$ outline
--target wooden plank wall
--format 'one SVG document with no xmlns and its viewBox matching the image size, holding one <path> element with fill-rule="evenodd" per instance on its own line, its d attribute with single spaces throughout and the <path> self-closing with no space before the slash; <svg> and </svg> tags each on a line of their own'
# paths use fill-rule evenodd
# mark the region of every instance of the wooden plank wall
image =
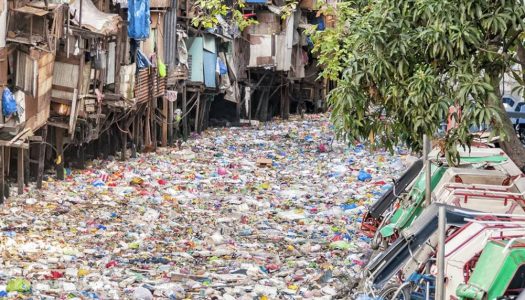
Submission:
<svg viewBox="0 0 525 300">
<path fill-rule="evenodd" d="M 26 128 L 31 128 L 32 130 L 36 130 L 45 125 L 49 116 L 52 84 L 55 56 L 54 54 L 42 51 L 32 51 L 31 56 L 37 60 L 38 71 L 37 88 L 36 92 L 37 96 L 35 100 L 31 103 L 26 103 L 26 108 L 30 105 L 36 105 L 37 111 L 35 115 L 31 116 L 26 116 Z"/>
</svg>

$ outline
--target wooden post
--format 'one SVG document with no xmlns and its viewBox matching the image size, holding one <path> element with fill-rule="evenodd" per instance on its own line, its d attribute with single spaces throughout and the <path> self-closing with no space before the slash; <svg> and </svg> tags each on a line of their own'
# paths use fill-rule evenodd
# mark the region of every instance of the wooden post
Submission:
<svg viewBox="0 0 525 300">
<path fill-rule="evenodd" d="M 290 96 L 289 92 L 290 86 L 288 83 L 285 87 L 285 102 L 284 113 L 285 119 L 288 119 L 290 115 Z"/>
<path fill-rule="evenodd" d="M 152 99 L 152 105 L 150 113 L 151 113 L 151 124 L 152 134 L 151 132 L 153 150 L 157 150 L 157 138 L 158 140 L 157 133 L 157 129 L 158 125 L 157 118 L 157 104 L 158 98 L 154 97 Z"/>
<path fill-rule="evenodd" d="M 161 142 L 163 147 L 166 147 L 168 144 L 168 101 L 166 96 L 162 96 L 162 106 L 163 104 L 162 110 L 163 114 L 162 119 L 162 137 Z"/>
<path fill-rule="evenodd" d="M 57 157 L 61 158 L 59 160 L 59 164 L 56 165 L 56 171 L 57 179 L 60 180 L 64 180 L 64 167 L 63 146 L 63 141 L 64 133 L 62 128 L 55 128 L 56 138 Z"/>
<path fill-rule="evenodd" d="M 168 145 L 171 146 L 173 145 L 173 137 L 174 119 L 173 120 L 174 112 L 174 104 L 172 101 L 168 101 L 168 114 L 167 118 L 168 132 L 167 131 L 168 139 Z"/>
<path fill-rule="evenodd" d="M 23 154 L 24 158 L 24 175 L 25 173 L 24 180 L 24 185 L 28 186 L 31 174 L 30 169 L 30 151 L 28 148 L 26 151 L 25 149 Z"/>
<path fill-rule="evenodd" d="M 4 163 L 5 173 L 8 178 L 10 173 L 11 152 L 11 148 L 9 147 L 7 147 L 4 151 L 5 165 Z"/>
<path fill-rule="evenodd" d="M 132 130 L 132 139 L 131 158 L 136 158 L 137 156 L 137 150 L 138 130 L 138 111 L 136 111 L 136 115 L 134 117 L 133 115 Z"/>
<path fill-rule="evenodd" d="M 120 88 L 121 84 L 120 79 L 121 59 L 121 35 L 120 31 L 117 35 L 116 39 L 115 56 L 115 80 L 114 78 L 115 84 L 115 93 L 120 94 Z"/>
<path fill-rule="evenodd" d="M 182 121 L 183 133 L 183 138 L 185 141 L 188 137 L 189 136 L 188 131 L 188 125 L 187 106 L 187 88 L 185 84 L 184 84 L 183 88 L 182 99 L 182 109 L 183 117 Z"/>
<path fill-rule="evenodd" d="M 45 155 L 46 150 L 47 132 L 47 125 L 43 125 L 45 126 L 42 129 L 42 142 L 38 147 L 38 160 L 37 181 L 36 186 L 37 184 L 37 189 L 41 189 L 42 187 L 43 175 L 44 171 Z"/>
<path fill-rule="evenodd" d="M 144 141 L 145 147 L 151 148 L 152 139 L 151 136 L 151 108 L 148 104 L 148 106 L 146 109 L 144 127 Z"/>
<path fill-rule="evenodd" d="M 260 120 L 264 122 L 266 122 L 268 119 L 268 112 L 269 92 L 269 88 L 267 87 L 265 87 L 261 96 L 262 106 L 261 104 Z"/>
<path fill-rule="evenodd" d="M 17 165 L 17 181 L 18 193 L 19 195 L 23 194 L 24 186 L 24 149 L 21 147 L 16 150 L 18 150 Z"/>
<path fill-rule="evenodd" d="M 126 160 L 127 139 L 128 132 L 127 134 L 128 128 L 125 120 L 124 120 L 120 123 L 122 124 L 120 130 L 122 146 L 121 149 L 121 160 L 124 161 Z"/>
<path fill-rule="evenodd" d="M 236 123 L 240 123 L 241 115 L 241 104 L 242 102 L 240 98 L 239 85 L 237 81 L 235 81 L 234 86 L 234 96 L 236 100 L 236 114 L 235 121 Z"/>
<path fill-rule="evenodd" d="M 144 121 L 143 116 L 145 108 L 141 107 L 139 114 L 137 116 L 137 150 L 138 152 L 142 152 L 144 147 L 145 142 L 144 141 Z"/>
<path fill-rule="evenodd" d="M 196 105 L 195 116 L 195 122 L 194 131 L 198 133 L 200 132 L 199 129 L 199 120 L 200 102 L 201 98 L 200 95 L 200 91 L 198 91 L 196 101 L 197 101 Z"/>
<path fill-rule="evenodd" d="M 0 156 L 1 160 L 0 165 L 0 204 L 4 202 L 5 196 L 4 198 L 6 191 L 4 190 L 5 184 L 5 174 L 4 165 L 5 161 L 4 150 L 5 147 L 4 146 L 0 146 Z"/>
</svg>

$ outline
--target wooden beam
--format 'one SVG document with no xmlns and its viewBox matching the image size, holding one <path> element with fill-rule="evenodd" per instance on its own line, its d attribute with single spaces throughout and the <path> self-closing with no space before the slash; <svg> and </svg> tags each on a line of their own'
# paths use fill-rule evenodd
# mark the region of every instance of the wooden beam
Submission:
<svg viewBox="0 0 525 300">
<path fill-rule="evenodd" d="M 24 164 L 24 185 L 27 186 L 28 186 L 31 174 L 30 167 L 30 149 L 25 149 L 23 150 Z"/>
<path fill-rule="evenodd" d="M 64 129 L 58 127 L 54 129 L 56 130 L 55 131 L 57 158 L 59 158 L 59 162 L 56 166 L 56 175 L 58 180 L 64 180 L 64 160 L 63 153 L 64 155 L 63 147 Z"/>
<path fill-rule="evenodd" d="M 148 105 L 145 112 L 144 131 L 144 146 L 147 147 L 151 148 L 152 139 L 151 138 L 151 114 L 150 109 L 151 111 L 150 105 Z"/>
<path fill-rule="evenodd" d="M 51 102 L 55 103 L 62 104 L 70 106 L 72 103 L 71 99 L 60 98 L 58 97 L 53 97 L 52 99 L 51 97 Z"/>
<path fill-rule="evenodd" d="M 64 129 L 69 129 L 69 125 L 65 123 L 59 122 L 49 121 L 46 123 L 50 126 Z"/>
<path fill-rule="evenodd" d="M 116 35 L 115 60 L 115 80 L 114 78 L 115 84 L 115 93 L 120 93 L 120 88 L 121 84 L 120 79 L 121 59 L 121 43 L 122 43 L 121 39 L 121 35 L 120 33 Z"/>
<path fill-rule="evenodd" d="M 10 164 L 11 150 L 12 148 L 4 145 L 5 148 L 4 153 L 5 162 L 4 166 L 5 170 L 5 174 L 8 178 L 9 177 L 10 171 Z"/>
<path fill-rule="evenodd" d="M 138 115 L 137 113 L 136 115 L 131 118 L 133 118 L 132 129 L 132 139 L 131 158 L 136 158 L 137 156 L 137 150 L 138 130 L 138 124 L 139 120 Z"/>
<path fill-rule="evenodd" d="M 168 101 L 166 96 L 162 96 L 162 103 L 163 105 L 162 110 L 163 114 L 162 119 L 162 137 L 161 142 L 163 147 L 166 147 L 168 144 Z"/>
<path fill-rule="evenodd" d="M 168 129 L 167 133 L 168 145 L 171 146 L 173 145 L 173 137 L 174 119 L 173 120 L 174 112 L 174 102 L 170 101 L 168 101 L 168 110 L 167 121 Z"/>
<path fill-rule="evenodd" d="M 39 147 L 38 152 L 38 161 L 37 182 L 37 189 L 41 189 L 42 187 L 43 176 L 44 170 L 46 143 L 41 143 L 38 147 Z M 47 138 L 47 131 L 48 129 L 46 124 L 42 129 L 42 142 L 46 142 Z"/>
<path fill-rule="evenodd" d="M 183 117 L 182 121 L 183 133 L 183 139 L 185 140 L 187 139 L 189 134 L 188 131 L 188 118 L 189 120 L 187 113 L 188 115 L 187 108 L 187 91 L 185 83 L 183 87 L 182 98 L 182 113 Z"/>
<path fill-rule="evenodd" d="M 18 149 L 17 166 L 17 181 L 18 193 L 19 195 L 23 194 L 24 184 L 24 151 L 23 147 Z"/>
<path fill-rule="evenodd" d="M 195 113 L 195 124 L 194 131 L 198 133 L 200 132 L 199 129 L 199 120 L 200 102 L 201 102 L 200 91 L 198 91 L 196 101 L 197 101 Z"/>
<path fill-rule="evenodd" d="M 4 146 L 0 146 L 0 160 L 1 158 L 0 167 L 0 203 L 3 203 L 5 198 L 5 193 L 8 192 L 4 190 L 5 186 L 5 170 L 4 168 L 5 164 L 5 160 L 4 151 L 5 147 Z"/>
<path fill-rule="evenodd" d="M 151 117 L 151 124 L 152 134 L 151 132 L 152 140 L 152 145 L 154 150 L 158 149 L 157 148 L 157 129 L 158 125 L 157 118 L 158 117 L 157 112 L 157 104 L 158 98 L 154 97 L 152 97 Z"/>
<path fill-rule="evenodd" d="M 121 123 L 123 128 L 120 128 L 121 139 L 122 143 L 121 152 L 121 160 L 124 161 L 126 160 L 127 140 L 128 130 L 129 127 L 126 126 L 127 123 L 124 119 Z"/>
</svg>

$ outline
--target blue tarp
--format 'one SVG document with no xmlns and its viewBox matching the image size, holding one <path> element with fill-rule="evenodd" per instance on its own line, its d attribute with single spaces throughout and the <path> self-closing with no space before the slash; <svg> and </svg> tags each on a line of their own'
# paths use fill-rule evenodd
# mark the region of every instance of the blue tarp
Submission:
<svg viewBox="0 0 525 300">
<path fill-rule="evenodd" d="M 128 0 L 128 36 L 133 39 L 140 40 L 146 39 L 149 37 L 150 29 L 150 0 Z"/>
</svg>

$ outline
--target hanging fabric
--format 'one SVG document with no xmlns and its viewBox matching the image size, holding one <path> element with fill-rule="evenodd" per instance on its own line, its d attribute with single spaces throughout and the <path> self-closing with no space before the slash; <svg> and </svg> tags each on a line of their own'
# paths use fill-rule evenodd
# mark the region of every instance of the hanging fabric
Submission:
<svg viewBox="0 0 525 300">
<path fill-rule="evenodd" d="M 150 0 L 128 0 L 128 37 L 138 40 L 143 40 L 148 38 L 150 33 Z"/>
</svg>

